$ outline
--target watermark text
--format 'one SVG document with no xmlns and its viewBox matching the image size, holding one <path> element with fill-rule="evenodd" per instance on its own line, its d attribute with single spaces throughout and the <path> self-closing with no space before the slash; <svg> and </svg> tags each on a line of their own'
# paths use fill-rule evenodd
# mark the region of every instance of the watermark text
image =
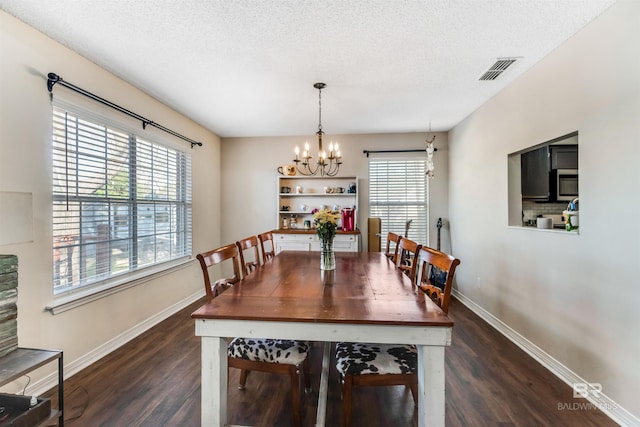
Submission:
<svg viewBox="0 0 640 427">
<path fill-rule="evenodd" d="M 617 409 L 616 404 L 600 403 L 593 403 L 589 401 L 583 401 L 581 402 L 560 402 L 556 405 L 558 410 L 567 411 L 576 411 L 595 410 L 608 411 Z M 579 383 L 574 383 L 572 387 L 573 389 L 573 398 L 591 399 L 599 399 L 602 394 L 602 385 L 599 383 L 593 383 L 581 382 Z"/>
<path fill-rule="evenodd" d="M 573 383 L 573 398 L 583 398 L 587 399 L 590 397 L 599 398 L 602 391 L 602 385 L 599 383 Z"/>
</svg>

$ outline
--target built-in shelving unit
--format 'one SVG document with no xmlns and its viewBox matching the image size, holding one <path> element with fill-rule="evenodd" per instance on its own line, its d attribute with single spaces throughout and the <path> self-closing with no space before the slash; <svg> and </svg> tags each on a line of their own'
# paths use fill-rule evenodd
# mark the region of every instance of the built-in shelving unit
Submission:
<svg viewBox="0 0 640 427">
<path fill-rule="evenodd" d="M 357 193 L 357 177 L 306 177 L 294 176 L 292 177 L 278 177 L 278 220 L 277 229 L 285 228 L 284 220 L 286 219 L 286 229 L 304 229 L 304 220 L 313 221 L 312 210 L 324 208 L 339 210 L 346 208 L 355 208 L 357 213 L 358 198 Z M 292 225 L 290 220 L 293 216 L 296 221 Z"/>
<path fill-rule="evenodd" d="M 358 209 L 357 177 L 353 176 L 343 177 L 315 177 L 293 176 L 280 176 L 277 181 L 278 191 L 278 223 L 273 231 L 277 253 L 282 250 L 319 250 L 320 244 L 313 228 L 313 209 L 329 209 L 340 211 L 345 208 L 355 209 L 355 230 L 344 232 L 340 220 L 338 225 L 339 229 L 334 242 L 334 250 L 339 251 L 357 251 L 359 238 L 357 215 Z"/>
</svg>

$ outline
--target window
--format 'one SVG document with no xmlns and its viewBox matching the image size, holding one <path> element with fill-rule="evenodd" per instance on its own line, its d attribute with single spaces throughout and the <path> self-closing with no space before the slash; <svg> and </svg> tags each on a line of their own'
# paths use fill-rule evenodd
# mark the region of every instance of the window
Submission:
<svg viewBox="0 0 640 427">
<path fill-rule="evenodd" d="M 369 192 L 370 202 L 369 211 L 370 217 L 381 218 L 381 244 L 384 249 L 386 245 L 387 233 L 390 231 L 409 238 L 422 244 L 428 244 L 428 180 L 426 176 L 426 159 L 372 159 L 369 163 Z M 406 231 L 406 221 L 411 221 L 408 233 Z"/>
<path fill-rule="evenodd" d="M 54 269 L 53 286 L 55 294 L 106 281 L 148 267 L 161 264 L 191 255 L 191 159 L 189 154 L 142 138 L 131 132 L 123 131 L 90 113 L 77 113 L 56 105 L 53 110 L 53 255 Z"/>
</svg>

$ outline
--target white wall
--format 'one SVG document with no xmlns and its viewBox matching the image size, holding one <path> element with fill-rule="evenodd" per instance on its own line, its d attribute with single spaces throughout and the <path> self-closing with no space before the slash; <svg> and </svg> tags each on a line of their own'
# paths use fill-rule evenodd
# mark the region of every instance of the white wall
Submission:
<svg viewBox="0 0 640 427">
<path fill-rule="evenodd" d="M 109 73 L 0 10 L 0 82 L 0 192 L 16 192 L 33 193 L 33 238 L 31 242 L 1 245 L 0 254 L 16 254 L 19 259 L 18 336 L 19 346 L 61 349 L 67 366 L 72 365 L 115 340 L 122 339 L 121 335 L 158 314 L 203 292 L 201 273 L 195 260 L 188 267 L 97 301 L 54 316 L 43 310 L 53 299 L 52 289 L 51 156 L 51 107 L 46 86 L 46 73 L 54 72 L 71 82 L 194 139 L 202 141 L 204 146 L 193 150 L 193 209 L 194 253 L 219 244 L 220 219 L 219 210 L 220 194 L 219 157 L 220 143 L 218 137 Z M 32 385 L 56 368 L 52 366 L 32 378 Z M 69 91 L 58 84 L 53 93 Z M 159 138 L 173 138 L 157 130 Z"/>
<path fill-rule="evenodd" d="M 263 138 L 222 138 L 222 222 L 224 226 L 222 233 L 222 242 L 232 242 L 244 237 L 277 228 L 277 167 L 292 162 L 295 145 L 302 147 L 305 141 L 309 141 L 314 157 L 317 150 L 317 140 L 314 134 L 314 126 L 310 123 L 310 135 Z M 358 176 L 358 222 L 362 238 L 362 250 L 367 251 L 368 185 L 368 159 L 362 150 L 380 150 L 425 149 L 426 133 L 395 134 L 325 135 L 325 141 L 334 140 L 339 142 L 344 162 L 340 169 L 340 176 Z M 448 145 L 446 133 L 438 133 L 434 144 L 438 150 L 434 155 L 435 171 L 436 175 L 430 182 L 431 241 L 435 247 L 436 224 L 437 217 L 448 218 Z M 442 250 L 450 250 L 448 230 L 443 226 L 442 235 Z M 410 155 L 427 156 L 424 152 Z M 314 108 L 311 100 L 308 108 Z M 329 130 L 330 124 L 324 124 Z"/>
<path fill-rule="evenodd" d="M 501 320 L 587 381 L 602 383 L 604 393 L 636 417 L 640 416 L 640 366 L 638 362 L 640 343 L 637 327 L 640 322 L 640 226 L 640 179 L 636 169 L 640 159 L 640 56 L 634 46 L 640 38 L 640 2 L 621 0 L 503 91 L 472 114 L 450 133 L 450 209 L 453 249 L 462 262 L 456 274 L 457 290 Z M 507 154 L 577 130 L 579 134 L 580 194 L 580 234 L 540 232 L 536 229 L 508 228 Z"/>
</svg>

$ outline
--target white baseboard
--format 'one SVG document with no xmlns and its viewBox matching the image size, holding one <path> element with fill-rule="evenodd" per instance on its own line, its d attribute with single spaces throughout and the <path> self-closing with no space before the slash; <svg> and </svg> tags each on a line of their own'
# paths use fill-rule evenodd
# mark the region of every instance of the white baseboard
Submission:
<svg viewBox="0 0 640 427">
<path fill-rule="evenodd" d="M 204 297 L 204 290 L 197 292 L 170 306 L 160 312 L 138 324 L 77 359 L 69 363 L 65 362 L 64 367 L 64 378 L 67 379 L 78 372 L 94 363 L 103 357 L 114 351 L 131 340 L 192 303 Z M 35 382 L 25 390 L 25 395 L 39 396 L 58 385 L 58 375 L 57 370 Z"/>
<path fill-rule="evenodd" d="M 585 380 L 547 353 L 496 317 L 458 291 L 454 289 L 452 295 L 491 326 L 519 347 L 525 352 L 536 360 L 560 379 L 572 387 L 577 383 L 588 383 Z M 622 426 L 629 427 L 640 427 L 640 420 L 607 396 L 601 392 L 599 393 L 594 393 L 598 396 L 589 395 L 587 399 L 590 404 L 577 406 L 577 407 L 599 409 L 615 422 Z M 574 406 L 570 406 L 565 409 L 570 409 Z"/>
</svg>

